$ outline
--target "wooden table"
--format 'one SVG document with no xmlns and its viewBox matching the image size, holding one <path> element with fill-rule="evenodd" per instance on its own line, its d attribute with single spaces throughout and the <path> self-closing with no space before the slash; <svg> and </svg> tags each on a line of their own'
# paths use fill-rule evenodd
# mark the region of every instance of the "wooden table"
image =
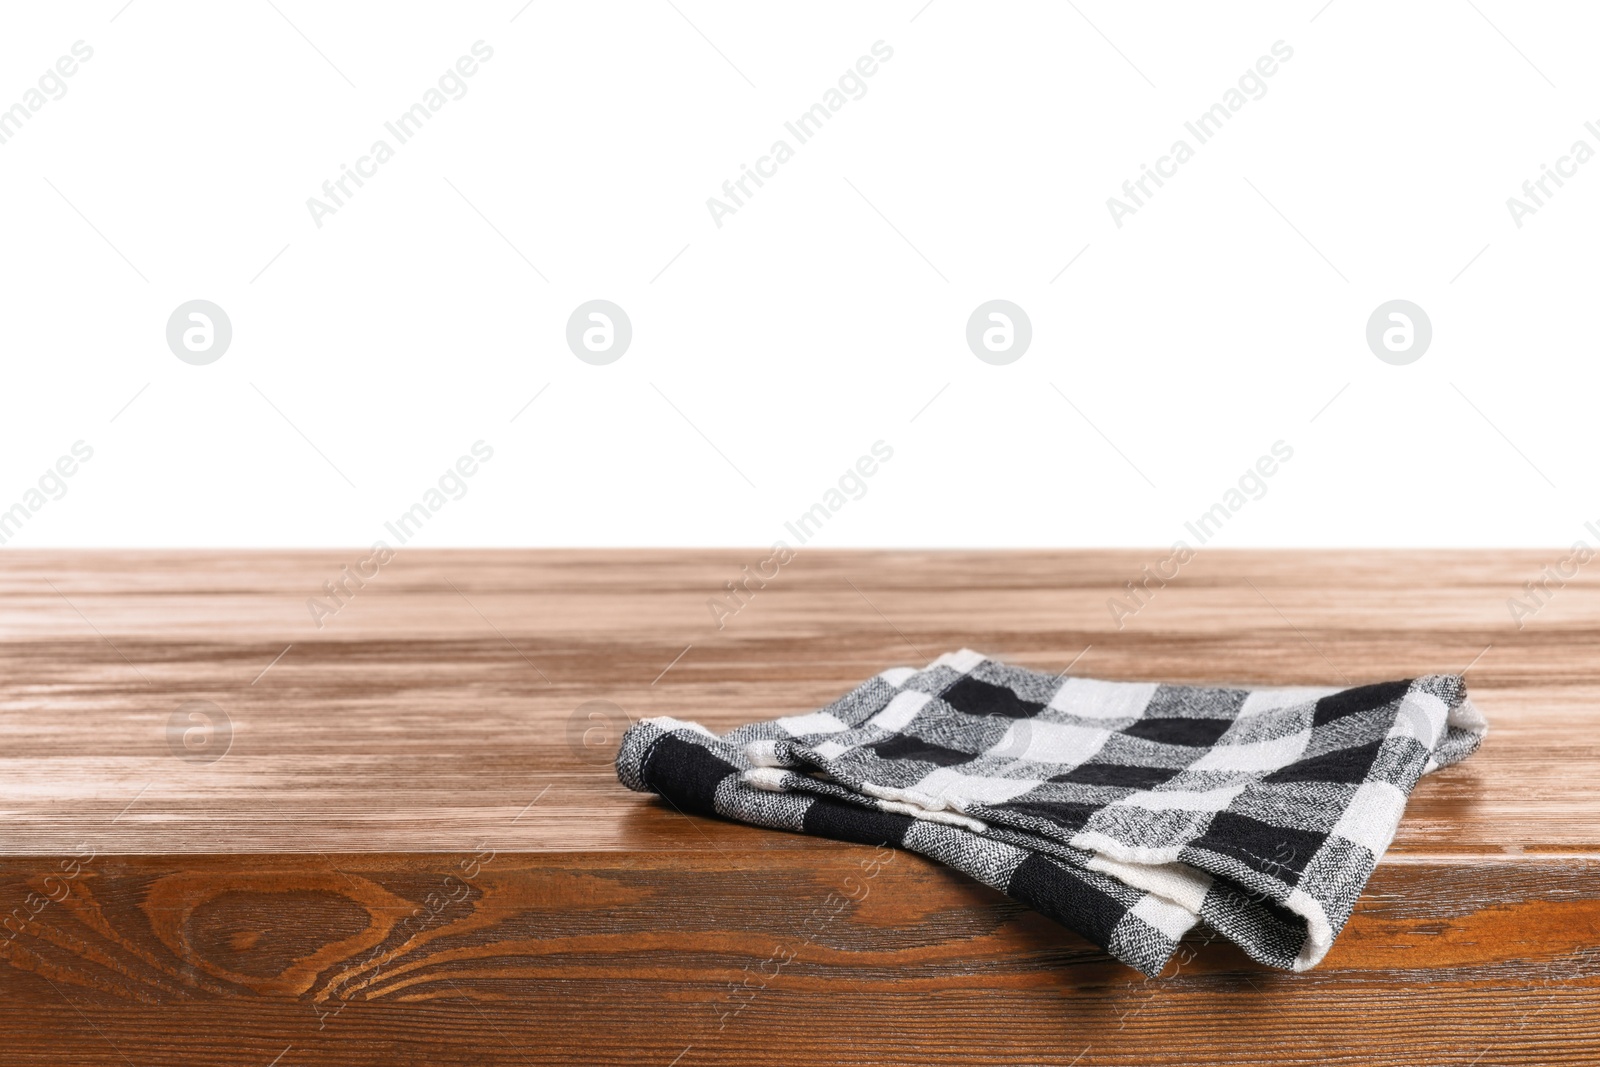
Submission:
<svg viewBox="0 0 1600 1067">
<path fill-rule="evenodd" d="M 1118 628 L 1106 603 L 1166 552 L 803 552 L 718 629 L 708 603 L 765 551 L 403 551 L 381 566 L 364 552 L 6 552 L 0 574 L 0 809 L 0 955 L 0 1032 L 6 1064 L 210 1065 L 407 1064 L 1414 1064 L 1594 1063 L 1600 1060 L 1600 751 L 1593 734 L 1600 694 L 1600 581 L 1581 571 L 1517 627 L 1506 602 L 1564 552 L 1206 552 Z M 1000 895 L 907 852 L 870 866 L 875 850 L 686 816 L 616 783 L 609 761 L 625 718 L 670 714 L 721 728 L 816 707 L 888 664 L 919 664 L 963 644 L 1031 667 L 1116 679 L 1336 685 L 1464 669 L 1492 732 L 1479 754 L 1424 781 L 1353 919 L 1321 967 L 1301 976 L 1263 970 L 1228 945 L 1199 939 L 1152 982 Z"/>
</svg>

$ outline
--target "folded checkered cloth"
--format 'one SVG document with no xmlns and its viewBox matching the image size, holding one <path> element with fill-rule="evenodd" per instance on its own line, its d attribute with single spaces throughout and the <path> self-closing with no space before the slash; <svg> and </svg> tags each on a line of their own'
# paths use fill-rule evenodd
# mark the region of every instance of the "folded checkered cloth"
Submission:
<svg viewBox="0 0 1600 1067">
<path fill-rule="evenodd" d="M 1149 976 L 1160 973 L 1186 933 L 1201 919 L 1261 963 L 1299 971 L 1322 960 L 1395 832 L 1409 794 L 1421 776 L 1475 751 L 1486 729 L 1459 676 L 1438 675 L 1352 688 L 1218 688 L 1066 678 L 1014 667 L 966 650 L 939 657 L 925 669 L 891 668 L 819 711 L 744 726 L 718 737 L 699 725 L 665 717 L 640 721 L 625 733 L 617 759 L 619 780 L 634 790 L 657 792 L 682 810 L 862 843 L 898 845 L 952 866 L 1048 915 Z"/>
</svg>

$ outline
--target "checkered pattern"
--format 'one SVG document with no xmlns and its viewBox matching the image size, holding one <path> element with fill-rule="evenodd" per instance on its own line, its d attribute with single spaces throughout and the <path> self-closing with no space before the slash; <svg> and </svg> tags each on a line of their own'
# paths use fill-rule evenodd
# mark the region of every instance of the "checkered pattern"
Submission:
<svg viewBox="0 0 1600 1067">
<path fill-rule="evenodd" d="M 923 670 L 889 669 L 820 711 L 743 726 L 719 738 L 699 725 L 665 717 L 642 721 L 626 732 L 616 761 L 620 780 L 632 789 L 659 793 L 684 811 L 864 843 L 898 845 L 952 866 L 1050 916 L 1146 974 L 1159 974 L 1187 931 L 1201 920 L 1265 964 L 1296 970 L 1310 969 L 1325 955 L 1395 831 L 1409 793 L 1423 774 L 1471 754 L 1486 730 L 1459 677 L 1438 675 L 1352 688 L 1215 688 L 1063 678 L 1003 664 L 966 649 L 942 656 Z"/>
</svg>

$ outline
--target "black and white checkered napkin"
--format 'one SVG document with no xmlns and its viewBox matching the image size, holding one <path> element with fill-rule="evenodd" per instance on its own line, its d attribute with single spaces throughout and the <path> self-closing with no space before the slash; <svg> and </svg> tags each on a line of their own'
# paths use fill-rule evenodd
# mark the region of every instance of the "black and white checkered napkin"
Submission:
<svg viewBox="0 0 1600 1067">
<path fill-rule="evenodd" d="M 966 649 L 939 657 L 924 670 L 888 669 L 821 711 L 742 726 L 719 738 L 699 725 L 665 717 L 643 720 L 626 732 L 616 761 L 620 780 L 632 789 L 660 793 L 682 810 L 863 843 L 899 845 L 954 867 L 1050 916 L 1146 974 L 1159 974 L 1189 928 L 1202 920 L 1260 962 L 1285 969 L 1308 970 L 1324 957 L 1398 826 L 1408 795 L 1422 775 L 1475 751 L 1486 729 L 1458 676 L 1437 675 L 1353 688 L 1216 688 L 1064 678 L 1006 665 Z"/>
</svg>

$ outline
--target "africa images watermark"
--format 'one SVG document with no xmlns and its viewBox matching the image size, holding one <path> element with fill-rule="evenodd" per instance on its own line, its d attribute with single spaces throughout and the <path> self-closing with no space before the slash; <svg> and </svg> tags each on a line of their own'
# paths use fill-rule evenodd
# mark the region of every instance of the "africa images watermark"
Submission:
<svg viewBox="0 0 1600 1067">
<path fill-rule="evenodd" d="M 413 104 L 395 119 L 384 124 L 385 129 L 394 140 L 395 146 L 383 137 L 373 142 L 367 154 L 357 157 L 354 168 L 342 163 L 340 176 L 322 183 L 323 200 L 315 196 L 307 198 L 306 205 L 316 228 L 322 229 L 324 216 L 335 214 L 354 194 L 350 182 L 359 190 L 367 179 L 376 177 L 379 166 L 393 160 L 397 147 L 407 143 L 451 100 L 460 100 L 468 93 L 467 79 L 478 73 L 480 63 L 488 62 L 495 55 L 492 47 L 480 39 L 470 46 L 471 55 L 462 55 L 422 95 L 420 102 Z"/>
<path fill-rule="evenodd" d="M 1176 961 L 1170 970 L 1165 969 L 1157 975 L 1146 975 L 1140 980 L 1145 994 L 1137 1004 L 1130 1004 L 1120 1013 L 1118 1030 L 1125 1030 L 1128 1021 L 1154 1002 L 1157 987 L 1152 985 L 1153 981 L 1167 982 L 1179 976 L 1184 969 L 1199 958 L 1199 951 L 1208 947 L 1221 935 L 1208 925 L 1201 940 L 1195 945 L 1181 944 L 1171 959 Z M 1297 850 L 1285 842 L 1278 842 L 1274 848 L 1274 858 L 1268 859 L 1246 849 L 1242 851 L 1260 863 L 1262 872 L 1271 877 L 1281 879 L 1294 876 L 1292 864 Z M 1241 886 L 1217 886 L 1213 889 L 1231 906 L 1246 911 L 1271 904 L 1270 895 L 1262 888 L 1246 890 Z"/>
<path fill-rule="evenodd" d="M 1124 629 L 1127 619 L 1136 615 L 1153 600 L 1159 590 L 1178 577 L 1182 567 L 1192 561 L 1199 546 L 1203 546 L 1249 503 L 1264 497 L 1268 490 L 1267 480 L 1275 475 L 1294 455 L 1293 447 L 1279 439 L 1270 447 L 1270 454 L 1264 454 L 1238 478 L 1237 485 L 1226 490 L 1220 499 L 1194 520 L 1185 522 L 1184 528 L 1198 543 L 1194 548 L 1182 537 L 1175 542 L 1169 555 L 1152 566 L 1146 564 L 1138 579 L 1124 582 L 1125 598 L 1109 597 L 1105 603 L 1118 630 Z"/>
<path fill-rule="evenodd" d="M 837 79 L 836 86 L 826 90 L 821 100 L 792 121 L 785 122 L 784 127 L 798 145 L 802 145 L 819 133 L 832 116 L 842 110 L 849 99 L 859 100 L 867 94 L 867 80 L 878 72 L 880 63 L 887 63 L 894 55 L 894 49 L 880 39 L 871 46 L 871 55 L 863 55 Z M 721 191 L 726 200 L 714 196 L 707 199 L 706 204 L 712 220 L 718 229 L 722 228 L 724 216 L 735 214 L 755 194 L 749 185 L 752 181 L 757 189 L 778 173 L 778 167 L 794 157 L 796 148 L 781 138 L 774 141 L 766 154 L 757 158 L 753 170 L 748 164 L 741 164 L 741 175 L 723 183 Z"/>
<path fill-rule="evenodd" d="M 801 545 L 806 544 L 827 522 L 850 502 L 864 497 L 868 491 L 867 481 L 894 456 L 894 449 L 881 439 L 872 444 L 869 455 L 863 455 L 837 479 L 836 486 L 828 489 L 820 499 L 793 521 L 784 523 L 785 530 Z M 724 582 L 724 594 L 707 598 L 707 605 L 717 630 L 723 629 L 729 619 L 739 614 L 780 571 L 797 557 L 797 550 L 780 538 L 772 546 L 771 554 L 754 566 L 744 565 L 739 579 Z"/>
<path fill-rule="evenodd" d="M 68 86 L 65 79 L 72 77 L 79 71 L 81 63 L 86 63 L 94 56 L 94 49 L 80 39 L 70 46 L 70 55 L 63 55 L 37 79 L 36 86 L 25 90 L 19 102 L 0 112 L 0 144 L 5 144 L 17 135 L 28 121 L 51 101 L 58 101 L 67 94 Z"/>
<path fill-rule="evenodd" d="M 7 932 L 6 941 L 13 941 L 31 925 L 38 915 L 52 904 L 64 902 L 71 893 L 71 884 L 97 857 L 95 849 L 86 842 L 81 841 L 76 845 L 77 858 L 63 858 L 57 861 L 61 875 L 53 873 L 43 876 L 41 887 L 44 891 L 43 895 L 30 891 L 26 896 L 23 904 L 15 908 L 0 921 Z"/>
<path fill-rule="evenodd" d="M 1237 87 L 1226 90 L 1219 101 L 1192 121 L 1185 122 L 1184 127 L 1198 145 L 1203 145 L 1222 130 L 1225 124 L 1251 100 L 1260 100 L 1268 91 L 1266 79 L 1276 74 L 1280 63 L 1287 63 L 1295 55 L 1292 48 L 1280 39 L 1271 45 L 1270 54 L 1262 56 L 1237 79 Z M 1106 200 L 1111 219 L 1118 229 L 1122 228 L 1124 217 L 1134 214 L 1155 194 L 1149 185 L 1152 181 L 1157 189 L 1164 185 L 1163 179 L 1176 176 L 1179 167 L 1194 157 L 1197 149 L 1181 137 L 1170 146 L 1169 153 L 1157 158 L 1154 167 L 1141 163 L 1140 177 L 1123 182 L 1122 191 L 1127 201 L 1114 196 Z"/>
<path fill-rule="evenodd" d="M 414 504 L 395 519 L 384 523 L 385 529 L 402 547 L 451 501 L 459 500 L 467 494 L 468 482 L 494 455 L 493 447 L 481 440 L 472 443 L 469 455 L 461 455 Z M 337 614 L 350 604 L 369 581 L 375 580 L 396 555 L 396 549 L 383 539 L 378 539 L 354 565 L 344 564 L 336 578 L 323 582 L 322 597 L 308 597 L 305 604 L 317 629 L 325 627 L 325 620 Z"/>
<path fill-rule="evenodd" d="M 72 444 L 69 455 L 61 455 L 38 479 L 35 487 L 28 488 L 18 501 L 0 513 L 0 546 L 10 540 L 32 516 L 41 511 L 49 502 L 62 499 L 68 491 L 67 480 L 80 470 L 80 464 L 88 462 L 94 455 L 93 448 L 81 439 Z"/>
<path fill-rule="evenodd" d="M 1526 218 L 1536 213 L 1565 184 L 1563 178 L 1576 177 L 1579 167 L 1595 157 L 1596 151 L 1588 142 L 1580 138 L 1573 142 L 1568 153 L 1557 158 L 1553 169 L 1549 164 L 1541 163 L 1541 174 L 1536 178 L 1524 181 L 1521 190 L 1526 200 L 1513 196 L 1507 198 L 1506 205 L 1513 223 L 1518 230 L 1523 227 Z M 1593 120 L 1583 126 L 1590 135 L 1600 141 L 1600 129 Z M 1550 188 L 1552 182 L 1556 189 Z"/>
<path fill-rule="evenodd" d="M 1582 568 L 1595 558 L 1598 550 L 1582 538 L 1575 541 L 1565 556 L 1542 569 L 1538 577 L 1525 583 L 1520 597 L 1507 598 L 1506 606 L 1519 631 L 1524 628 L 1526 621 L 1545 607 L 1557 592 L 1576 577 Z M 1600 526 L 1594 521 L 1585 522 L 1585 529 L 1600 543 Z"/>
<path fill-rule="evenodd" d="M 722 1030 L 759 996 L 772 980 L 776 979 L 787 965 L 797 958 L 801 949 L 810 946 L 829 924 L 853 904 L 858 905 L 870 894 L 869 882 L 894 860 L 896 850 L 881 842 L 875 847 L 873 855 L 859 860 L 858 865 L 865 874 L 860 880 L 853 875 L 844 877 L 844 894 L 831 891 L 820 905 L 815 907 L 801 923 L 797 932 L 804 935 L 800 948 L 777 946 L 769 956 L 756 966 L 754 975 L 748 963 L 744 968 L 742 980 L 729 984 L 726 1002 L 733 1006 L 719 1013 L 718 1031 Z"/>
<path fill-rule="evenodd" d="M 366 975 L 360 986 L 368 989 L 378 983 L 387 964 L 403 953 L 414 938 L 433 927 L 450 905 L 466 903 L 473 894 L 473 881 L 497 858 L 497 852 L 481 839 L 473 853 L 456 862 L 463 876 L 445 875 L 439 892 L 431 892 L 394 929 L 385 941 L 373 946 L 363 960 L 345 970 L 339 978 L 329 984 L 312 1007 L 319 1019 L 319 1030 L 326 1029 L 328 1021 L 337 1017 L 353 998 L 335 989 L 341 984 L 349 985 L 356 976 Z M 337 999 L 339 1005 L 329 1011 L 319 1005 L 329 999 Z M 384 947 L 391 941 L 397 942 L 394 947 Z"/>
</svg>

